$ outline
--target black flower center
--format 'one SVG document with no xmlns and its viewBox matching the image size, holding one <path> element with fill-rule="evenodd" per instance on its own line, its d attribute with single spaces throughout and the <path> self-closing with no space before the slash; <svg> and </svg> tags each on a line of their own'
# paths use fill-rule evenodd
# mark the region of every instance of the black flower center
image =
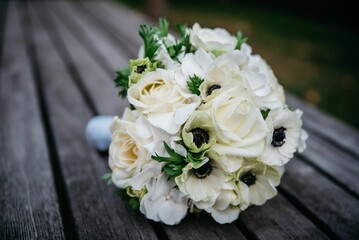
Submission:
<svg viewBox="0 0 359 240">
<path fill-rule="evenodd" d="M 254 176 L 253 174 L 249 172 L 245 174 L 241 179 L 241 181 L 245 183 L 248 187 L 255 184 L 256 180 L 255 174 Z"/>
<path fill-rule="evenodd" d="M 141 66 L 137 66 L 136 71 L 136 72 L 140 74 L 144 72 L 143 71 L 148 67 L 145 65 L 139 65 Z"/>
<path fill-rule="evenodd" d="M 211 95 L 214 90 L 222 88 L 221 87 L 221 86 L 217 84 L 216 84 L 212 85 L 212 86 L 208 88 L 207 92 L 207 96 Z"/>
<path fill-rule="evenodd" d="M 193 170 L 196 177 L 200 179 L 204 179 L 212 173 L 213 168 L 207 161 L 207 163 L 201 166 L 200 168 L 196 169 Z"/>
<path fill-rule="evenodd" d="M 198 148 L 200 148 L 204 143 L 208 143 L 209 139 L 209 135 L 207 131 L 201 128 L 195 128 L 190 131 L 193 135 L 193 141 L 197 147 Z"/>
<path fill-rule="evenodd" d="M 281 147 L 285 142 L 286 135 L 285 134 L 286 128 L 282 127 L 279 128 L 274 130 L 272 138 L 272 140 L 271 144 L 275 147 Z"/>
</svg>

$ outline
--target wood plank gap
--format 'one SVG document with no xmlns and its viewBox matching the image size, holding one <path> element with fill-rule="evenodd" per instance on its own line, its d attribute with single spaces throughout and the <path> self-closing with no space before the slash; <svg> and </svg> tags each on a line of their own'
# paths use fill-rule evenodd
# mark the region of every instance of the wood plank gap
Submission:
<svg viewBox="0 0 359 240">
<path fill-rule="evenodd" d="M 241 218 L 238 218 L 235 222 L 235 224 L 237 227 L 243 234 L 247 239 L 253 240 L 257 240 L 259 239 L 246 225 Z"/>
<path fill-rule="evenodd" d="M 320 173 L 332 182 L 338 186 L 354 198 L 359 201 L 359 196 L 356 192 L 352 190 L 343 183 L 336 178 L 331 174 L 324 170 L 319 166 L 312 161 L 308 160 L 308 158 L 302 155 L 298 154 L 296 155 L 299 160 L 310 166 Z"/>
<path fill-rule="evenodd" d="M 158 238 L 158 239 L 163 240 L 168 240 L 170 239 L 168 235 L 165 231 L 162 224 L 160 223 L 156 223 L 158 222 L 151 221 L 152 228 L 153 228 L 155 233 Z"/>
<path fill-rule="evenodd" d="M 317 227 L 325 234 L 330 238 L 333 239 L 340 239 L 330 228 L 326 223 L 321 220 L 304 205 L 297 199 L 284 189 L 280 186 L 277 188 L 279 193 L 289 202 L 305 216 L 306 216 L 309 221 L 310 221 Z"/>
<path fill-rule="evenodd" d="M 115 72 L 113 70 L 113 69 L 108 61 L 108 58 L 104 57 L 103 55 L 91 40 L 90 42 L 85 32 L 81 27 L 74 17 L 74 15 L 70 13 L 72 12 L 65 11 L 61 9 L 62 5 L 61 7 L 55 11 L 52 11 L 54 16 L 59 19 L 61 19 L 61 24 L 63 24 L 71 32 L 73 36 L 83 43 L 85 47 L 92 56 L 105 72 L 109 74 L 110 79 L 114 75 L 109 73 Z M 49 12 L 51 10 L 48 4 L 46 6 Z M 79 17 L 78 15 L 77 18 Z"/>
<path fill-rule="evenodd" d="M 325 141 L 335 148 L 336 148 L 349 155 L 350 155 L 354 156 L 357 161 L 359 161 L 359 157 L 358 153 L 353 150 L 354 149 L 349 148 L 344 145 L 340 144 L 338 144 L 338 141 L 340 141 L 340 139 L 338 140 L 337 138 L 337 141 L 325 135 L 320 131 L 318 131 L 315 127 L 308 124 L 305 124 L 310 120 L 306 120 L 305 118 L 304 122 L 305 126 L 304 125 L 304 129 L 308 131 L 310 137 L 311 133 L 320 139 Z"/>
<path fill-rule="evenodd" d="M 135 48 L 131 48 L 128 46 L 133 46 L 130 39 L 124 39 L 124 37 L 119 37 L 109 26 L 109 25 L 104 22 L 104 20 L 94 14 L 83 5 L 79 3 L 80 4 L 76 5 L 79 9 L 79 10 L 84 12 L 90 17 L 87 19 L 91 19 L 90 21 L 99 26 L 99 28 L 103 29 L 110 39 L 116 43 L 121 45 L 126 54 L 127 57 L 132 58 L 137 57 L 137 53 Z M 124 34 L 120 36 L 125 36 L 125 34 Z"/>
<path fill-rule="evenodd" d="M 0 60 L 1 58 L 3 49 L 4 41 L 4 36 L 6 24 L 7 13 L 7 9 L 8 1 L 6 0 L 4 2 L 0 2 Z M 1 64 L 1 61 L 0 63 Z M 0 66 L 1 68 L 1 65 Z"/>
<path fill-rule="evenodd" d="M 66 186 L 63 173 L 60 165 L 52 128 L 49 118 L 48 108 L 44 91 L 41 83 L 42 81 L 42 77 L 39 70 L 39 65 L 37 60 L 38 56 L 34 43 L 32 26 L 28 11 L 29 11 L 28 6 L 26 6 L 26 10 L 23 11 L 22 22 L 24 37 L 26 44 L 26 49 L 30 59 L 34 82 L 38 99 L 41 116 L 43 122 L 46 135 L 47 145 L 49 151 L 51 168 L 54 177 L 54 181 L 60 210 L 65 237 L 67 239 L 79 239 L 76 231 L 74 218 L 71 210 L 69 196 L 66 190 Z"/>
<path fill-rule="evenodd" d="M 66 48 L 61 40 L 61 37 L 58 31 L 53 22 L 52 16 L 50 16 L 47 11 L 47 17 L 41 14 L 40 13 L 39 17 L 43 26 L 46 30 L 56 49 L 63 60 L 64 63 L 67 70 L 70 74 L 75 84 L 78 88 L 93 115 L 99 115 L 99 113 L 95 106 L 94 102 L 91 97 L 85 85 L 83 80 L 74 64 L 72 63 L 71 58 Z"/>
</svg>

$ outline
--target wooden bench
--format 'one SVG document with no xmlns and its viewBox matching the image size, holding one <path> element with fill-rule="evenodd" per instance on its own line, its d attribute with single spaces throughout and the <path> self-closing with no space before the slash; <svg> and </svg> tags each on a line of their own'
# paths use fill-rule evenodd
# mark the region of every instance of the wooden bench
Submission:
<svg viewBox="0 0 359 240">
<path fill-rule="evenodd" d="M 222 239 L 359 239 L 359 132 L 343 123 L 292 96 L 287 96 L 290 107 L 304 109 L 304 126 L 309 133 L 308 150 L 297 156 L 287 165 L 278 196 L 260 207 L 251 207 L 242 213 L 235 223 L 223 225 L 218 224 L 205 215 L 189 216 L 178 226 L 168 226 L 145 219 L 142 215 L 131 210 L 126 203 L 114 194 L 115 187 L 110 187 L 99 177 L 108 171 L 107 157 L 98 153 L 87 144 L 84 135 L 85 125 L 90 118 L 99 114 L 121 114 L 127 103 L 117 97 L 117 91 L 112 80 L 117 68 L 126 66 L 130 58 L 136 57 L 141 40 L 137 33 L 137 26 L 150 20 L 127 8 L 109 1 L 93 2 L 20 2 L 0 3 L 0 124 L 0 239 Z"/>
</svg>

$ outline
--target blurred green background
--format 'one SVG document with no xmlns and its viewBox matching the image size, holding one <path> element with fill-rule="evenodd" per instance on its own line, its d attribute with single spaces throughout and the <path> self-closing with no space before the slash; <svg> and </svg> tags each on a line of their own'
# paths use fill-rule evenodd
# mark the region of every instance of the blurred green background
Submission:
<svg viewBox="0 0 359 240">
<path fill-rule="evenodd" d="M 308 0 L 296 1 L 237 1 L 233 0 L 219 1 L 209 0 L 204 2 L 184 0 L 180 1 L 150 0 L 145 1 L 117 0 L 153 17 L 162 16 L 167 18 L 174 29 L 178 23 L 187 23 L 189 27 L 195 22 L 200 23 L 202 27 L 222 27 L 233 33 L 241 30 L 248 38 L 248 43 L 253 47 L 253 52 L 261 55 L 273 69 L 280 82 L 284 86 L 285 90 L 331 114 L 345 121 L 359 130 L 359 68 L 357 59 L 359 55 L 359 36 L 351 10 L 354 10 L 347 0 L 342 0 L 340 5 L 335 2 L 328 1 L 323 7 L 311 5 Z"/>
</svg>

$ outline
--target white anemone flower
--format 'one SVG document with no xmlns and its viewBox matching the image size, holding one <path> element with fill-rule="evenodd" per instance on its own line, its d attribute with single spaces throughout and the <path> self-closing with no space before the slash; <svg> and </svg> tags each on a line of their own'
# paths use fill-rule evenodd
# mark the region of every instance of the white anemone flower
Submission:
<svg viewBox="0 0 359 240">
<path fill-rule="evenodd" d="M 182 170 L 182 174 L 176 177 L 175 181 L 180 191 L 185 194 L 188 195 L 198 208 L 203 209 L 209 207 L 213 205 L 220 192 L 221 187 L 222 188 L 225 181 L 225 173 L 218 163 L 213 159 L 206 158 L 202 163 L 197 165 L 192 163 L 187 164 Z"/>
<path fill-rule="evenodd" d="M 272 198 L 277 195 L 276 185 L 277 187 L 280 182 L 281 177 L 284 171 L 284 167 L 272 167 L 264 164 L 260 162 L 253 161 L 249 161 L 238 171 L 237 175 L 238 185 L 241 196 L 242 202 L 242 207 L 245 208 L 244 204 L 245 205 L 262 205 L 268 200 Z"/>
<path fill-rule="evenodd" d="M 153 178 L 146 184 L 147 194 L 145 194 L 141 200 L 140 205 L 140 211 L 148 218 L 157 222 L 162 222 L 168 225 L 173 225 L 177 224 L 186 216 L 188 208 L 188 199 L 185 195 L 175 188 L 175 183 L 172 181 L 168 181 L 167 176 L 162 174 L 157 177 Z"/>
<path fill-rule="evenodd" d="M 292 158 L 298 147 L 299 142 L 301 134 L 302 121 L 298 112 L 291 112 L 290 110 L 278 108 L 270 111 L 266 119 L 267 126 L 269 130 L 266 141 L 266 146 L 265 150 L 263 154 L 258 160 L 263 162 L 266 164 L 274 166 L 282 166 L 288 162 Z"/>
</svg>

